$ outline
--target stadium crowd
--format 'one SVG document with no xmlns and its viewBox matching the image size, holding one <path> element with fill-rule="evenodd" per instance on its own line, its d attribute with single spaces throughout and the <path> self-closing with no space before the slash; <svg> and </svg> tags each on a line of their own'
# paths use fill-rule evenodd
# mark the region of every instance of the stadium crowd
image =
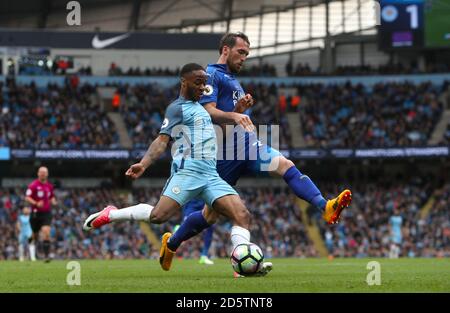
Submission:
<svg viewBox="0 0 450 313">
<path fill-rule="evenodd" d="M 128 130 L 128 134 L 132 140 L 134 148 L 147 148 L 151 139 L 156 137 L 159 132 L 163 119 L 165 109 L 170 102 L 178 96 L 178 90 L 177 86 L 170 88 L 162 88 L 156 84 L 130 86 L 126 85 L 118 86 L 118 92 L 123 100 L 123 105 L 121 105 L 119 110 L 124 120 Z M 243 86 L 245 91 L 252 94 L 255 100 L 255 104 L 250 110 L 255 125 L 269 125 L 276 124 L 280 125 L 280 147 L 284 149 L 290 147 L 291 137 L 290 128 L 285 115 L 281 114 L 277 109 L 277 89 L 275 85 L 253 84 L 248 84 Z"/>
<path fill-rule="evenodd" d="M 287 117 L 287 112 L 298 112 L 304 140 L 306 147 L 372 147 L 417 146 L 426 145 L 443 111 L 445 95 L 449 94 L 449 81 L 437 86 L 427 82 L 417 85 L 406 82 L 378 83 L 372 87 L 348 82 L 341 85 L 310 84 L 306 85 L 278 86 L 259 83 L 251 83 L 243 84 L 244 90 L 254 96 L 255 105 L 249 110 L 256 125 L 280 125 L 280 149 L 291 148 L 293 135 Z M 96 97 L 96 87 L 88 84 L 80 84 L 76 76 L 69 77 L 64 86 L 50 85 L 46 88 L 37 88 L 33 83 L 28 85 L 18 85 L 12 80 L 8 80 L 6 85 L 0 82 L 0 107 L 2 111 L 0 118 L 0 146 L 9 146 L 13 148 L 119 148 L 119 135 L 114 124 L 107 115 L 107 108 L 103 108 Z M 134 148 L 147 148 L 150 140 L 158 134 L 167 105 L 178 96 L 177 86 L 164 88 L 155 83 L 141 85 L 131 85 L 125 84 L 115 85 L 121 100 L 118 109 L 123 119 Z M 296 90 L 297 96 L 287 97 L 283 93 L 284 87 Z M 448 137 L 448 130 L 442 140 L 444 145 Z"/>
<path fill-rule="evenodd" d="M 0 121 L 0 146 L 7 146 L 14 148 L 97 148 L 105 147 L 112 148 L 119 147 L 119 137 L 114 125 L 102 108 L 97 104 L 95 87 L 88 85 L 80 85 L 76 79 L 69 79 L 64 86 L 60 86 L 49 84 L 46 88 L 40 89 L 33 83 L 26 85 L 16 84 L 15 80 L 8 80 L 6 84 L 0 83 L 0 106 L 1 110 Z"/>
<path fill-rule="evenodd" d="M 148 257 L 150 247 L 145 236 L 136 223 L 122 223 L 114 226 L 114 232 L 112 226 L 107 226 L 90 234 L 82 231 L 82 225 L 87 216 L 97 211 L 106 205 L 112 203 L 122 206 L 130 203 L 126 195 L 124 196 L 114 190 L 99 188 L 93 189 L 57 189 L 56 196 L 60 202 L 57 208 L 52 209 L 53 218 L 52 229 L 52 248 L 55 258 L 73 258 L 77 259 L 96 258 L 104 259 L 119 258 L 143 258 Z M 17 251 L 17 233 L 15 229 L 15 225 L 20 209 L 24 204 L 24 190 L 18 188 L 14 189 L 4 189 L 0 191 L 0 228 L 3 234 L 0 239 L 0 259 L 12 259 L 16 257 Z"/>
<path fill-rule="evenodd" d="M 179 68 L 174 69 L 164 68 L 159 67 L 159 68 L 154 67 L 150 68 L 141 69 L 140 67 L 134 67 L 136 68 L 131 67 L 124 71 L 120 66 L 113 62 L 110 66 L 108 70 L 108 75 L 111 76 L 179 76 Z"/>
<path fill-rule="evenodd" d="M 292 135 L 286 113 L 299 111 L 304 140 L 307 147 L 371 147 L 416 146 L 426 145 L 443 111 L 444 99 L 449 93 L 449 83 L 445 82 L 441 85 L 434 85 L 427 83 L 416 85 L 407 82 L 401 83 L 380 83 L 371 87 L 348 83 L 341 85 L 329 85 L 317 84 L 288 86 L 297 90 L 298 97 L 286 97 L 278 86 L 273 84 L 251 83 L 243 84 L 244 91 L 253 95 L 255 102 L 254 106 L 249 110 L 256 125 L 280 125 L 280 149 L 292 147 Z M 119 92 L 125 101 L 120 110 L 128 128 L 128 132 L 135 148 L 147 148 L 149 138 L 154 138 L 159 131 L 166 105 L 177 96 L 177 87 L 164 89 L 156 84 L 147 85 L 125 86 L 119 87 Z"/>
<path fill-rule="evenodd" d="M 159 197 L 160 189 L 135 189 L 129 194 L 107 189 L 97 188 L 93 189 L 58 189 L 56 195 L 62 202 L 53 212 L 52 236 L 55 258 L 94 258 L 98 259 L 123 258 L 155 258 L 159 257 L 159 251 L 150 244 L 137 223 L 119 223 L 115 225 L 108 225 L 91 233 L 83 232 L 81 227 L 86 217 L 110 203 L 116 204 L 123 207 L 138 202 L 156 203 Z M 243 193 L 246 202 L 253 214 L 252 236 L 266 252 L 267 256 L 317 256 L 316 252 L 308 239 L 298 214 L 293 208 L 287 190 L 253 189 L 245 189 Z M 0 239 L 0 259 L 13 259 L 17 257 L 17 233 L 14 227 L 21 209 L 24 204 L 24 189 L 0 189 L 0 229 L 3 235 Z M 214 241 L 210 253 L 215 257 L 228 257 L 230 250 L 229 233 L 232 225 L 224 218 L 215 226 Z M 181 246 L 177 255 L 181 257 L 197 257 L 202 244 L 200 235 Z M 150 226 L 159 237 L 166 231 L 170 231 L 182 220 L 179 213 L 169 223 Z"/>
<path fill-rule="evenodd" d="M 401 183 L 397 181 L 386 181 L 382 183 L 360 184 L 354 191 L 351 209 L 344 211 L 339 224 L 334 227 L 327 227 L 322 222 L 317 223 L 321 230 L 325 243 L 330 254 L 339 257 L 389 257 L 389 253 L 392 236 L 389 220 L 398 211 L 403 220 L 401 229 L 402 239 L 400 256 L 407 257 L 450 257 L 450 208 L 448 200 L 450 199 L 450 184 L 447 183 L 438 188 L 433 188 L 429 181 L 418 177 L 414 177 L 409 180 Z M 435 201 L 427 215 L 423 218 L 421 210 L 432 195 Z M 336 187 L 324 185 L 328 192 L 337 191 Z"/>
<path fill-rule="evenodd" d="M 108 73 L 109 76 L 179 76 L 179 68 L 173 69 L 158 67 L 148 68 L 142 69 L 139 67 L 131 67 L 126 70 L 124 70 L 119 66 L 115 63 L 111 63 Z M 238 75 L 241 76 L 249 76 L 258 77 L 262 76 L 269 77 L 277 77 L 277 74 L 275 66 L 267 63 L 265 63 L 261 66 L 257 65 L 253 65 L 245 66 Z"/>
<path fill-rule="evenodd" d="M 330 254 L 339 257 L 388 257 L 390 240 L 389 219 L 395 209 L 399 210 L 403 218 L 403 242 L 401 256 L 408 257 L 450 257 L 450 209 L 448 201 L 450 197 L 450 183 L 434 189 L 428 182 L 415 178 L 407 183 L 395 184 L 358 184 L 358 188 L 354 188 L 354 198 L 351 208 L 344 211 L 341 222 L 334 226 L 327 226 L 320 218 L 320 213 L 315 209 L 311 210 L 309 220 L 304 221 L 295 203 L 294 198 L 287 188 L 242 188 L 238 190 L 252 214 L 251 240 L 261 246 L 267 257 L 287 256 L 304 257 L 314 257 L 319 255 L 306 233 L 306 224 L 316 220 Z M 98 259 L 123 258 L 158 258 L 159 252 L 148 240 L 143 231 L 136 222 L 108 225 L 91 233 L 83 232 L 81 226 L 86 217 L 110 203 L 125 206 L 139 202 L 156 203 L 160 193 L 159 188 L 135 189 L 130 193 L 123 191 L 100 188 L 86 189 L 74 189 L 58 188 L 56 194 L 61 203 L 53 211 L 53 222 L 52 235 L 55 258 L 94 258 Z M 19 211 L 24 206 L 24 190 L 3 188 L 0 192 L 0 259 L 17 259 L 17 234 L 15 227 Z M 229 234 L 232 224 L 222 217 L 215 227 L 213 244 L 210 251 L 212 257 L 228 257 L 230 250 Z M 180 246 L 177 255 L 184 258 L 198 257 L 202 241 L 202 236 L 198 236 Z M 166 231 L 170 231 L 182 220 L 179 213 L 167 223 L 160 225 L 150 225 L 156 235 L 160 236 Z M 421 218 L 421 209 L 431 195 L 436 199 L 426 218 Z M 325 183 L 319 184 L 326 195 L 336 194 L 339 187 Z"/>
<path fill-rule="evenodd" d="M 356 75 L 360 76 L 367 75 L 399 75 L 434 73 L 449 73 L 450 67 L 445 63 L 437 63 L 435 62 L 427 64 L 423 70 L 420 70 L 416 62 L 411 62 L 409 65 L 400 63 L 385 64 L 377 66 L 367 65 L 355 65 L 337 66 L 333 72 L 329 74 L 325 74 L 320 67 L 312 69 L 308 63 L 298 63 L 294 64 L 287 62 L 285 66 L 286 76 L 290 77 L 303 76 L 339 76 Z M 140 67 L 131 67 L 126 70 L 124 70 L 115 63 L 111 63 L 108 73 L 109 76 L 177 76 L 179 73 L 179 68 L 173 69 L 158 67 L 141 69 Z M 275 64 L 264 62 L 261 64 L 245 64 L 238 76 L 255 77 L 280 77 Z M 83 69 L 80 73 L 87 75 L 91 75 L 91 70 Z"/>
<path fill-rule="evenodd" d="M 285 67 L 286 75 L 291 77 L 300 76 L 339 76 L 356 75 L 360 76 L 367 75 L 401 75 L 414 74 L 437 73 L 447 73 L 450 71 L 450 67 L 445 63 L 437 63 L 435 62 L 427 64 L 423 70 L 420 70 L 416 62 L 412 62 L 408 65 L 400 63 L 390 63 L 378 66 L 368 65 L 354 65 L 338 66 L 329 74 L 324 74 L 320 67 L 313 69 L 306 63 L 298 63 L 294 65 L 290 62 L 287 62 Z"/>
<path fill-rule="evenodd" d="M 442 96 L 448 92 L 448 81 L 439 86 L 428 83 L 423 83 L 419 85 L 414 85 L 408 82 L 396 83 L 379 83 L 370 88 L 361 84 L 353 85 L 349 82 L 344 85 L 332 85 L 314 84 L 307 86 L 299 86 L 299 93 L 303 95 L 305 101 L 300 107 L 301 112 L 300 116 L 304 138 L 308 146 L 325 147 L 380 147 L 426 145 L 431 134 L 440 118 L 443 109 Z"/>
</svg>

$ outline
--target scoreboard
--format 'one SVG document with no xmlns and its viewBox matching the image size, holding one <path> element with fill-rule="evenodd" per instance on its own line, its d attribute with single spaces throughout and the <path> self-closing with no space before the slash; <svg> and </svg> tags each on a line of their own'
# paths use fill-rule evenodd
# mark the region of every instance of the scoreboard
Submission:
<svg viewBox="0 0 450 313">
<path fill-rule="evenodd" d="M 381 24 L 379 28 L 379 40 L 380 48 L 385 49 L 414 48 L 420 48 L 427 47 L 431 48 L 444 47 L 450 47 L 450 0 L 380 0 L 380 18 Z"/>
<path fill-rule="evenodd" d="M 381 10 L 380 14 L 381 18 L 381 24 L 379 29 L 380 39 L 381 48 L 417 47 L 422 47 L 424 43 L 424 35 L 423 0 L 380 0 Z"/>
</svg>

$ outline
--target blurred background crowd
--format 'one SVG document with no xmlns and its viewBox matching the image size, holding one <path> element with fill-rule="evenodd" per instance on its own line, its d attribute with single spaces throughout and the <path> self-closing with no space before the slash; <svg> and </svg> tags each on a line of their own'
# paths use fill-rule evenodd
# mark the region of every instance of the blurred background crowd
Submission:
<svg viewBox="0 0 450 313">
<path fill-rule="evenodd" d="M 329 254 L 338 257 L 388 257 L 391 241 L 389 222 L 390 217 L 398 213 L 403 217 L 401 256 L 408 257 L 450 257 L 450 208 L 448 202 L 450 195 L 450 184 L 435 185 L 418 177 L 412 177 L 400 183 L 360 184 L 354 190 L 352 207 L 344 211 L 340 224 L 330 226 L 325 224 L 316 208 L 307 208 L 307 215 L 302 214 L 293 196 L 287 188 L 242 188 L 238 189 L 252 215 L 251 240 L 260 245 L 267 257 L 317 257 L 318 253 L 307 233 L 308 224 L 314 223 L 318 225 Z M 134 189 L 130 191 L 99 188 L 62 188 L 57 189 L 56 196 L 59 200 L 59 205 L 53 211 L 52 237 L 53 249 L 56 259 L 77 258 L 121 259 L 126 258 L 157 258 L 160 252 L 149 240 L 143 228 L 136 222 L 117 223 L 89 233 L 82 231 L 82 224 L 87 216 L 112 203 L 119 207 L 123 207 L 139 202 L 156 204 L 161 190 L 157 188 Z M 2 232 L 0 239 L 0 259 L 17 259 L 18 247 L 17 232 L 15 226 L 20 211 L 24 204 L 24 188 L 2 188 L 0 192 L 0 228 Z M 231 249 L 229 234 L 232 224 L 226 219 L 222 217 L 216 225 L 210 253 L 212 257 L 228 257 Z M 197 236 L 181 246 L 177 253 L 178 257 L 191 258 L 198 257 L 203 243 L 202 236 Z M 177 214 L 167 223 L 150 227 L 158 237 L 166 231 L 172 231 L 175 225 L 181 222 L 181 214 Z M 342 186 L 319 181 L 319 186 L 328 197 L 336 193 Z M 431 196 L 435 200 L 425 215 L 423 208 Z"/>
<path fill-rule="evenodd" d="M 293 148 L 292 126 L 287 114 L 296 113 L 295 122 L 300 125 L 302 134 L 295 134 L 302 137 L 305 147 L 370 147 L 425 146 L 441 116 L 449 94 L 449 81 L 438 85 L 424 83 L 417 85 L 407 82 L 378 83 L 371 87 L 360 84 L 325 85 L 321 84 L 295 85 L 278 87 L 273 84 L 253 83 L 243 84 L 244 90 L 254 96 L 255 104 L 248 112 L 256 125 L 270 125 L 275 124 L 280 126 L 280 149 Z M 119 133 L 107 113 L 109 108 L 101 104 L 97 97 L 97 86 L 82 83 L 69 79 L 64 86 L 50 85 L 44 88 L 37 88 L 35 84 L 21 85 L 12 80 L 0 84 L 0 145 L 15 148 L 120 148 Z M 121 84 L 115 86 L 115 95 L 120 103 L 117 108 L 134 148 L 147 148 L 151 139 L 157 136 L 168 104 L 178 97 L 178 86 L 165 88 L 155 83 L 133 85 Z M 449 139 L 449 127 L 440 142 L 444 145 Z M 294 95 L 285 95 L 288 89 Z"/>
</svg>

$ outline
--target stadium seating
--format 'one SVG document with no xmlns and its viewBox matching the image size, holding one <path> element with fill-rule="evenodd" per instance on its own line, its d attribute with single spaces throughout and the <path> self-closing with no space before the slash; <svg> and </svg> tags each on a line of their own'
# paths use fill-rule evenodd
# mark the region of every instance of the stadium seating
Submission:
<svg viewBox="0 0 450 313">
<path fill-rule="evenodd" d="M 324 85 L 318 84 L 302 88 L 302 93 L 308 101 L 301 108 L 302 112 L 300 116 L 303 127 L 303 134 L 308 146 L 337 147 L 381 147 L 404 146 L 425 146 L 431 134 L 442 113 L 442 104 L 439 99 L 447 88 L 448 82 L 438 86 L 425 83 L 416 86 L 406 82 L 402 83 L 378 83 L 371 88 L 361 85 L 353 85 L 349 83 L 343 86 Z"/>
<path fill-rule="evenodd" d="M 383 187 L 378 184 L 358 184 L 351 209 L 344 211 L 341 222 L 334 226 L 328 226 L 321 220 L 319 211 L 312 209 L 309 214 L 319 227 L 330 254 L 339 257 L 387 257 L 389 250 L 389 236 L 388 221 L 394 208 L 398 208 L 403 216 L 403 241 L 402 256 L 413 257 L 450 257 L 450 220 L 448 202 L 450 195 L 450 184 L 446 184 L 439 188 L 433 188 L 428 182 L 415 178 L 404 183 Z M 81 230 L 82 223 L 88 215 L 111 203 L 123 206 L 138 202 L 156 203 L 160 192 L 159 188 L 133 189 L 131 196 L 124 191 L 99 188 L 89 189 L 68 189 L 60 188 L 56 194 L 61 201 L 59 208 L 54 210 L 53 233 L 55 258 L 158 258 L 158 250 L 150 243 L 137 223 L 119 223 L 115 225 L 109 225 L 92 233 L 86 233 Z M 318 257 L 317 249 L 306 234 L 304 220 L 294 202 L 294 198 L 287 188 L 241 188 L 240 193 L 253 216 L 251 229 L 252 240 L 260 245 L 268 257 L 286 256 L 307 257 Z M 24 200 L 24 190 L 19 188 L 13 189 L 2 188 L 0 192 L 0 230 L 3 235 L 0 238 L 0 259 L 17 259 L 17 235 L 15 231 L 15 222 Z M 230 248 L 229 233 L 231 226 L 228 220 L 221 218 L 216 226 L 211 254 L 216 257 L 228 257 Z M 202 243 L 200 235 L 180 247 L 178 256 L 187 258 L 198 257 Z M 172 229 L 181 219 L 181 215 L 176 215 L 169 223 L 151 226 L 157 236 Z M 421 218 L 421 208 L 430 197 L 434 196 L 434 205 L 425 217 Z M 335 194 L 338 188 L 329 183 L 321 183 L 327 194 Z"/>
<path fill-rule="evenodd" d="M 416 85 L 406 82 L 401 83 L 380 83 L 371 87 L 359 84 L 329 85 L 320 84 L 294 85 L 300 96 L 295 106 L 291 106 L 292 98 L 287 99 L 288 107 L 282 105 L 279 90 L 274 84 L 250 83 L 244 84 L 244 89 L 255 97 L 255 104 L 251 111 L 255 124 L 280 124 L 280 149 L 292 147 L 292 136 L 286 112 L 299 112 L 304 141 L 308 147 L 373 147 L 418 146 L 426 145 L 434 128 L 441 117 L 443 106 L 441 99 L 448 86 L 448 82 L 438 85 L 427 83 Z M 105 109 L 96 104 L 95 87 L 88 84 L 80 85 L 69 80 L 64 86 L 50 85 L 46 88 L 37 88 L 34 84 L 18 85 L 11 83 L 1 86 L 2 92 L 1 104 L 3 113 L 0 118 L 0 145 L 15 148 L 120 148 L 119 137 L 114 125 L 107 115 Z M 117 85 L 117 89 L 123 100 L 119 110 L 124 121 L 134 148 L 146 148 L 151 140 L 158 134 L 166 105 L 178 96 L 177 86 L 165 88 L 156 83 L 142 85 L 133 85 L 123 84 Z M 448 142 L 448 133 L 441 143 Z"/>
<path fill-rule="evenodd" d="M 446 183 L 443 187 L 434 189 L 428 182 L 421 178 L 415 177 L 407 182 L 395 183 L 360 184 L 354 195 L 354 200 L 350 210 L 344 211 L 341 222 L 335 227 L 328 227 L 320 222 L 318 224 L 330 254 L 340 257 L 389 257 L 390 240 L 389 219 L 393 214 L 394 209 L 398 209 L 403 219 L 402 230 L 403 240 L 401 256 L 408 257 L 450 257 L 449 243 L 450 239 L 449 207 L 448 202 L 450 194 L 450 184 Z M 435 197 L 435 204 L 426 216 L 422 216 L 422 208 L 431 196 Z M 329 192 L 337 189 L 330 186 Z"/>
<path fill-rule="evenodd" d="M 50 85 L 44 89 L 37 88 L 35 84 L 25 85 L 16 85 L 13 79 L 4 85 L 0 83 L 1 96 L 0 103 L 2 110 L 0 117 L 0 146 L 9 146 L 13 148 L 114 148 L 119 147 L 119 138 L 113 124 L 104 111 L 95 101 L 95 87 L 87 85 L 78 86 L 76 81 L 69 81 L 62 87 L 55 85 Z"/>
</svg>

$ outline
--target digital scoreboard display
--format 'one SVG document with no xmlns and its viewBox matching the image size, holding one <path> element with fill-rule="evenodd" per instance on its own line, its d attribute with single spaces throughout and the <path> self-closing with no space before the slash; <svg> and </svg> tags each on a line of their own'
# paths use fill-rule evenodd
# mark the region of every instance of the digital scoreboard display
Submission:
<svg viewBox="0 0 450 313">
<path fill-rule="evenodd" d="M 380 13 L 379 40 L 380 48 L 385 49 L 412 48 L 435 48 L 450 47 L 450 0 L 380 0 Z"/>
<path fill-rule="evenodd" d="M 379 36 L 381 48 L 401 48 L 422 47 L 424 44 L 424 0 L 381 0 L 380 3 L 381 9 L 380 14 L 381 20 L 381 24 L 379 28 Z"/>
</svg>

